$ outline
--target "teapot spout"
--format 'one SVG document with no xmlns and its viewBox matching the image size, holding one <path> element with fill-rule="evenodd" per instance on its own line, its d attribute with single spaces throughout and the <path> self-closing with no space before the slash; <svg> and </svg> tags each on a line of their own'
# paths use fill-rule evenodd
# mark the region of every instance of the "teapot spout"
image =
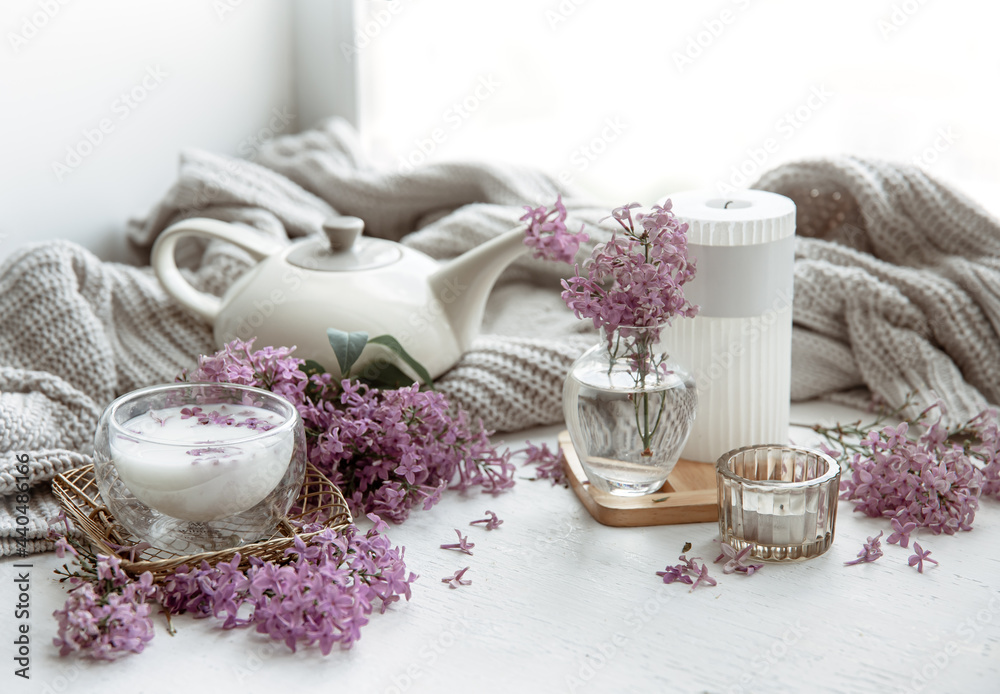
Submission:
<svg viewBox="0 0 1000 694">
<path fill-rule="evenodd" d="M 466 351 L 479 331 L 488 297 L 496 281 L 505 268 L 529 249 L 523 244 L 525 226 L 520 226 L 485 243 L 442 265 L 430 278 L 431 288 L 443 307 L 461 351 Z"/>
</svg>

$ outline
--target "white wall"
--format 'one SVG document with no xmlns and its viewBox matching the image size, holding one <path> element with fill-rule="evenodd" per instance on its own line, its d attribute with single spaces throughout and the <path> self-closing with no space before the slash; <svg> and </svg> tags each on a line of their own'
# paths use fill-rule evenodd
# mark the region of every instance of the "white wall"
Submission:
<svg viewBox="0 0 1000 694">
<path fill-rule="evenodd" d="M 341 116 L 357 126 L 359 118 L 357 39 L 354 24 L 355 4 L 371 0 L 296 0 L 293 27 L 295 59 L 294 67 L 299 123 L 302 129 L 309 128 L 322 119 L 334 115 Z"/>
<path fill-rule="evenodd" d="M 59 238 L 71 239 L 110 259 L 126 258 L 123 229 L 126 218 L 143 212 L 161 197 L 176 178 L 179 149 L 189 145 L 229 154 L 247 153 L 258 135 L 278 113 L 285 130 L 297 129 L 292 31 L 294 5 L 278 0 L 153 0 L 143 1 L 6 0 L 0 7 L 0 259 L 27 242 Z"/>
<path fill-rule="evenodd" d="M 675 189 L 747 185 L 768 169 L 791 159 L 849 153 L 919 163 L 934 175 L 958 183 L 1000 212 L 1000 131 L 996 126 L 1000 100 L 995 81 L 1000 67 L 1000 3 L 983 0 L 839 0 L 835 2 L 803 2 L 799 0 L 506 0 L 502 2 L 367 0 L 357 19 L 366 36 L 361 54 L 363 135 L 367 145 L 386 165 L 405 170 L 429 161 L 480 158 L 541 166 L 610 205 L 632 200 L 649 203 Z"/>
</svg>

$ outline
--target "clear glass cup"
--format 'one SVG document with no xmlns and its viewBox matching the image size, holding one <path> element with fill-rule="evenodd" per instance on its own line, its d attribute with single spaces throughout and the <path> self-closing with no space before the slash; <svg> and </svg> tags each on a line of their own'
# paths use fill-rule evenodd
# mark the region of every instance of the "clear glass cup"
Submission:
<svg viewBox="0 0 1000 694">
<path fill-rule="evenodd" d="M 738 550 L 752 544 L 750 554 L 755 558 L 771 561 L 791 561 L 815 557 L 825 552 L 833 542 L 835 526 L 841 469 L 836 460 L 816 450 L 773 444 L 738 448 L 721 456 L 716 465 L 719 511 L 719 527 L 722 540 Z"/>
<path fill-rule="evenodd" d="M 287 399 L 261 389 L 229 384 L 201 383 L 179 383 L 147 387 L 117 398 L 102 414 L 95 437 L 95 475 L 100 495 L 117 521 L 137 539 L 149 542 L 152 546 L 181 554 L 222 550 L 270 537 L 297 497 L 304 479 L 306 458 L 304 427 L 298 411 Z"/>
<path fill-rule="evenodd" d="M 660 345 L 660 336 L 664 326 L 621 327 L 612 331 L 602 331 L 602 341 L 582 355 L 571 367 L 564 384 L 563 399 L 564 413 L 571 440 L 590 484 L 607 493 L 623 496 L 636 496 L 656 492 L 662 487 L 675 466 L 692 428 L 698 401 L 694 380 L 681 366 L 671 361 Z"/>
</svg>

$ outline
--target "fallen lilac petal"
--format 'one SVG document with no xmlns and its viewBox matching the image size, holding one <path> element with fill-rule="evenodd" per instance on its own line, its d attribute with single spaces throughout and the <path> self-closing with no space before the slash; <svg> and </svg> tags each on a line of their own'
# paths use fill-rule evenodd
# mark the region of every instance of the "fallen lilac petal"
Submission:
<svg viewBox="0 0 1000 694">
<path fill-rule="evenodd" d="M 923 573 L 924 568 L 923 563 L 926 561 L 938 565 L 939 563 L 928 556 L 932 553 L 928 550 L 924 552 L 919 543 L 914 542 L 914 554 L 909 557 L 908 562 L 909 566 L 916 566 L 919 573 Z"/>
<path fill-rule="evenodd" d="M 471 556 L 474 553 L 470 550 L 475 547 L 474 543 L 469 542 L 467 537 L 463 537 L 461 533 L 458 529 L 455 529 L 456 534 L 458 535 L 459 541 L 458 543 L 440 545 L 441 549 L 460 551 Z"/>
<path fill-rule="evenodd" d="M 562 451 L 554 452 L 544 442 L 540 447 L 527 440 L 526 447 L 522 452 L 525 456 L 524 466 L 536 464 L 534 480 L 549 479 L 553 485 L 560 484 L 567 487 L 568 483 L 564 469 Z"/>
<path fill-rule="evenodd" d="M 471 585 L 471 579 L 463 579 L 463 577 L 470 567 L 468 566 L 455 572 L 452 576 L 440 579 L 443 583 L 447 583 L 452 590 L 464 585 Z"/>
<path fill-rule="evenodd" d="M 723 569 L 725 574 L 731 574 L 735 572 L 739 572 L 751 575 L 756 571 L 762 568 L 762 564 L 752 565 L 745 564 L 745 559 L 753 549 L 754 545 L 750 544 L 738 551 L 729 544 L 723 541 L 717 539 L 713 541 L 719 542 L 722 553 L 716 558 L 714 563 L 718 563 L 724 559 L 729 558 Z"/>
<path fill-rule="evenodd" d="M 748 576 L 750 576 L 762 569 L 764 565 L 762 562 L 757 564 L 748 564 L 738 568 L 737 571 L 744 573 Z"/>
<path fill-rule="evenodd" d="M 708 569 L 706 564 L 702 564 L 701 568 L 696 579 L 692 585 L 690 591 L 693 592 L 697 587 L 703 583 L 710 586 L 717 586 L 717 581 L 708 575 Z"/>
<path fill-rule="evenodd" d="M 470 522 L 470 525 L 484 524 L 487 531 L 497 529 L 504 521 L 498 518 L 497 514 L 489 510 L 484 513 L 488 514 L 487 518 L 477 520 Z"/>
<path fill-rule="evenodd" d="M 656 575 L 661 577 L 665 584 L 677 582 L 684 583 L 692 586 L 692 590 L 702 583 L 709 585 L 716 585 L 716 580 L 709 576 L 706 564 L 697 565 L 698 557 L 688 559 L 683 553 L 679 558 L 680 563 L 673 565 L 669 565 L 662 571 L 657 571 Z"/>
<path fill-rule="evenodd" d="M 853 565 L 861 563 L 868 563 L 873 562 L 883 556 L 883 552 L 881 548 L 880 543 L 883 532 L 881 531 L 876 537 L 868 537 L 868 541 L 864 543 L 862 550 L 857 554 L 858 558 L 851 561 L 845 562 L 845 565 Z"/>
<path fill-rule="evenodd" d="M 683 568 L 675 566 L 667 566 L 664 571 L 657 571 L 656 575 L 660 576 L 665 584 L 669 584 L 678 581 L 683 583 L 690 584 L 694 581 L 684 572 Z"/>
</svg>

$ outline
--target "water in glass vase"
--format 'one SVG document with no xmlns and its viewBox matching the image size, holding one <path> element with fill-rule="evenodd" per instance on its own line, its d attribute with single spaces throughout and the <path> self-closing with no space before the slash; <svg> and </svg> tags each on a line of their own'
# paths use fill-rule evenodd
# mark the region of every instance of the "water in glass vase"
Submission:
<svg viewBox="0 0 1000 694">
<path fill-rule="evenodd" d="M 644 361 L 633 358 L 612 358 L 607 347 L 602 344 L 594 347 L 575 362 L 564 384 L 564 412 L 572 441 L 590 483 L 599 489 L 617 495 L 640 495 L 655 492 L 661 487 L 675 466 L 691 430 L 697 406 L 697 393 L 692 377 L 679 366 L 659 359 L 651 369 L 638 368 Z"/>
</svg>

